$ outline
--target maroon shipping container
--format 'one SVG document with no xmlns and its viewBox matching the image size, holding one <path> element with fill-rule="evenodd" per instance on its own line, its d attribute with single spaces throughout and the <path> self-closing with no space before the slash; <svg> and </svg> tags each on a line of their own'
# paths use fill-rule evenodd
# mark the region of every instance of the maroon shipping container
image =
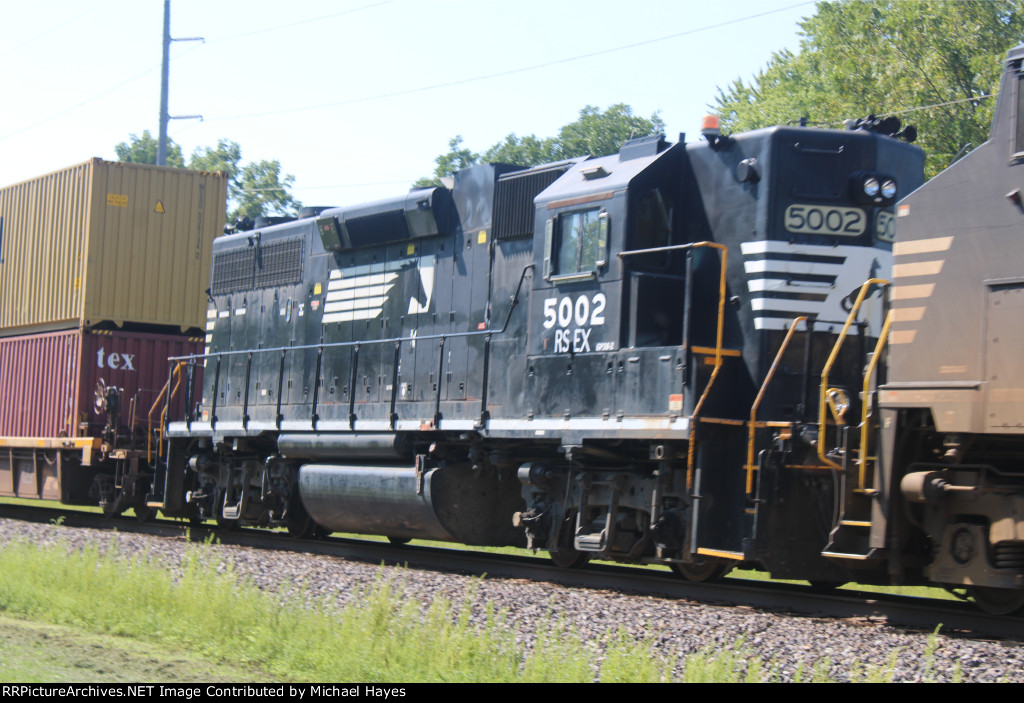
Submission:
<svg viewBox="0 0 1024 703">
<path fill-rule="evenodd" d="M 178 335 L 162 335 L 117 331 L 77 330 L 0 338 L 0 437 L 75 437 L 98 436 L 107 420 L 95 410 L 97 384 L 101 380 L 107 385 L 123 389 L 121 426 L 128 426 L 130 401 L 136 399 L 136 426 L 144 429 L 149 410 L 168 380 L 168 358 L 203 353 L 203 339 Z M 183 387 L 171 410 L 179 415 L 183 409 Z"/>
</svg>

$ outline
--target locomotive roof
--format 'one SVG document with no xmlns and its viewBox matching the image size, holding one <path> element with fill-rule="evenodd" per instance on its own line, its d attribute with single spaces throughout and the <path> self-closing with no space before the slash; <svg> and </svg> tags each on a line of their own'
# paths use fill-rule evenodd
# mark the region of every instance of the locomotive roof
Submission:
<svg viewBox="0 0 1024 703">
<path fill-rule="evenodd" d="M 538 195 L 535 199 L 535 203 L 539 204 L 562 199 L 572 196 L 585 196 L 589 194 L 620 190 L 627 188 L 631 180 L 674 148 L 674 145 L 650 155 L 622 158 L 628 153 L 626 147 L 618 153 L 609 156 L 585 159 L 575 164 L 561 177 Z"/>
</svg>

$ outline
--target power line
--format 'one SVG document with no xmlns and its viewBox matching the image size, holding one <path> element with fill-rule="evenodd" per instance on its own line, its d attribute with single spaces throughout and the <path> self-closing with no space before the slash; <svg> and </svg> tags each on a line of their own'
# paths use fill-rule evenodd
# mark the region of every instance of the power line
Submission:
<svg viewBox="0 0 1024 703">
<path fill-rule="evenodd" d="M 160 64 L 156 64 L 142 72 L 115 85 L 108 89 L 96 94 L 85 100 L 35 122 L 0 136 L 0 142 L 24 132 L 35 128 L 87 105 L 147 76 L 160 68 Z M 193 47 L 179 53 L 175 58 L 180 58 L 199 47 Z"/>
<path fill-rule="evenodd" d="M 976 102 L 998 96 L 998 91 L 992 93 L 986 94 L 938 103 L 934 103 L 910 108 L 903 108 L 896 110 L 880 110 L 879 113 L 888 116 L 897 116 L 930 109 L 968 102 Z M 809 126 L 822 127 L 837 127 L 843 125 L 844 121 L 837 122 L 822 122 L 808 123 Z"/>
<path fill-rule="evenodd" d="M 38 46 L 42 38 L 55 33 L 60 28 L 73 23 L 86 16 L 97 11 L 102 5 L 98 5 L 94 3 L 88 5 L 88 9 L 82 13 L 69 17 L 62 22 L 54 24 L 48 25 L 45 31 L 39 33 L 31 36 L 19 44 L 9 47 L 4 51 L 0 53 L 0 57 L 4 57 L 21 49 L 27 46 Z"/>
<path fill-rule="evenodd" d="M 978 96 L 959 99 L 945 102 L 898 110 L 888 114 L 899 115 L 939 107 L 943 107 L 965 102 L 978 101 L 997 96 L 999 91 L 994 93 L 982 94 Z"/>
<path fill-rule="evenodd" d="M 2 141 L 40 126 L 85 106 L 147 76 L 160 68 L 159 63 L 136 75 L 86 99 L 35 122 L 17 129 L 0 137 Z M 279 30 L 311 23 L 349 14 L 393 2 L 393 0 L 381 0 L 381 1 L 339 12 L 298 21 L 291 23 L 213 39 L 206 43 L 231 40 Z M 38 43 L 36 40 L 95 11 L 97 7 L 91 7 L 89 11 L 81 13 L 57 25 L 52 26 L 46 31 L 19 45 L 1 53 L 0 57 L 5 56 L 25 46 Z M 187 50 L 178 53 L 172 58 L 179 59 L 199 47 L 191 47 Z"/>
<path fill-rule="evenodd" d="M 527 72 L 637 48 L 739 23 L 794 9 L 801 6 L 813 4 L 809 0 L 780 8 L 664 36 L 620 46 L 614 47 L 498 72 L 408 89 L 347 100 L 300 107 L 294 107 L 256 113 L 250 113 L 212 119 L 211 121 L 243 119 L 271 116 L 358 104 L 378 100 L 409 95 Z"/>
<path fill-rule="evenodd" d="M 249 37 L 256 35 L 278 31 L 290 28 L 337 17 L 388 4 L 394 0 L 384 0 L 343 11 L 298 21 L 292 23 L 270 27 L 222 37 L 216 37 L 210 41 L 211 43 Z"/>
</svg>

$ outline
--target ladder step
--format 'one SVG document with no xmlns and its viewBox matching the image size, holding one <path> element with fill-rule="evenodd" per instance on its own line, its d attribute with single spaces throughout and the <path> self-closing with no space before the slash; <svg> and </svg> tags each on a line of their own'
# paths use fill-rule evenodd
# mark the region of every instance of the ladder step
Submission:
<svg viewBox="0 0 1024 703">
<path fill-rule="evenodd" d="M 593 533 L 581 535 L 577 535 L 574 540 L 574 548 L 579 551 L 601 552 L 605 547 L 605 534 L 603 531 L 599 533 Z"/>
<path fill-rule="evenodd" d="M 852 560 L 864 561 L 876 558 L 873 554 L 858 554 L 850 553 L 828 552 L 822 552 L 822 556 L 830 558 Z"/>
<path fill-rule="evenodd" d="M 840 521 L 840 525 L 844 526 L 857 527 L 865 527 L 869 528 L 873 525 L 871 521 L 845 520 Z"/>
<path fill-rule="evenodd" d="M 746 559 L 744 553 L 731 550 L 723 550 L 708 548 L 699 548 L 695 551 L 698 555 L 716 557 L 722 559 L 728 559 L 742 561 Z"/>
</svg>

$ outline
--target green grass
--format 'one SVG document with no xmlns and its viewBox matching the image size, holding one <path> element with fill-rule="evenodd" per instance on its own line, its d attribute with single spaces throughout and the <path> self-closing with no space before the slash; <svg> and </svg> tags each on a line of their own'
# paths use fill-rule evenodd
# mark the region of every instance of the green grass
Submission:
<svg viewBox="0 0 1024 703">
<path fill-rule="evenodd" d="M 69 629 L 78 635 L 124 638 L 175 651 L 183 661 L 201 661 L 221 671 L 248 672 L 247 680 L 366 682 L 614 682 L 827 681 L 832 662 L 818 661 L 787 676 L 772 662 L 764 662 L 741 641 L 717 650 L 686 654 L 680 661 L 658 649 L 653 639 L 635 639 L 619 628 L 588 642 L 556 616 L 557 602 L 553 601 L 547 619 L 538 625 L 535 645 L 527 650 L 505 614 L 478 600 L 473 589 L 459 605 L 439 597 L 425 604 L 404 590 L 399 580 L 381 574 L 372 585 L 355 594 L 343 609 L 326 600 L 307 602 L 300 583 L 288 583 L 286 592 L 264 592 L 236 576 L 230 564 L 220 563 L 218 552 L 194 545 L 175 576 L 162 566 L 142 558 L 128 559 L 111 546 L 104 555 L 95 546 L 76 551 L 64 545 L 50 547 L 14 542 L 0 548 L 0 614 Z M 865 681 L 892 680 L 902 649 L 883 667 L 865 667 L 851 662 L 848 678 Z M 46 647 L 54 671 L 90 671 L 80 660 L 82 647 L 70 647 L 76 659 L 70 664 L 62 661 Z M 933 676 L 937 635 L 930 637 L 922 656 L 925 681 Z M 41 680 L 45 672 L 14 667 L 0 675 L 4 680 Z M 0 619 L 0 639 L 6 639 L 9 621 Z M 472 611 L 483 615 L 470 621 Z"/>
<path fill-rule="evenodd" d="M 960 600 L 955 596 L 942 588 L 923 586 L 886 586 L 864 585 L 852 583 L 842 586 L 840 590 L 850 590 L 923 598 Z M 415 539 L 410 542 L 415 545 L 454 550 L 470 550 L 479 552 L 547 559 L 547 552 L 542 550 L 535 552 L 526 549 L 513 547 L 497 547 L 467 546 L 456 543 Z M 736 569 L 729 573 L 725 578 L 759 581 L 774 581 L 780 583 L 806 584 L 808 582 L 800 581 L 771 579 L 766 572 L 747 569 Z M 0 498 L 0 508 L 5 503 L 20 505 L 55 508 L 62 505 L 53 501 L 11 498 Z M 334 537 L 371 541 L 387 542 L 388 538 L 384 536 L 346 533 L 333 533 Z M 69 506 L 70 509 L 96 513 L 102 513 L 99 507 L 83 506 Z M 668 572 L 669 567 L 658 564 L 652 564 L 641 567 Z M 216 523 L 210 519 L 206 524 L 212 528 Z M 134 511 L 128 510 L 125 515 L 134 517 Z"/>
<path fill-rule="evenodd" d="M 324 601 L 306 605 L 294 584 L 294 593 L 265 593 L 235 576 L 229 564 L 222 574 L 199 545 L 192 550 L 178 578 L 143 559 L 120 558 L 112 548 L 105 556 L 93 547 L 78 551 L 62 546 L 44 548 L 15 542 L 0 549 L 0 611 L 35 621 L 71 627 L 86 632 L 170 643 L 214 662 L 254 668 L 283 681 L 591 681 L 596 677 L 635 681 L 662 681 L 670 677 L 670 668 L 653 655 L 651 645 L 622 639 L 610 645 L 607 672 L 596 671 L 591 655 L 569 630 L 557 622 L 542 633 L 543 650 L 525 651 L 502 614 L 486 608 L 484 624 L 470 623 L 472 593 L 459 608 L 441 597 L 425 605 L 405 594 L 400 584 L 383 577 L 353 598 L 350 605 L 341 610 Z"/>
</svg>

